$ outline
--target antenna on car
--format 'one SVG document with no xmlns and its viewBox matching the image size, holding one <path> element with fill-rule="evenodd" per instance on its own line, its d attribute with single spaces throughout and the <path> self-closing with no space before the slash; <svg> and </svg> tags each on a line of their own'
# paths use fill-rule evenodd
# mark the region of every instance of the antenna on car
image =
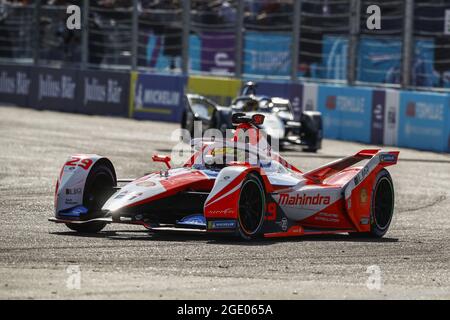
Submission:
<svg viewBox="0 0 450 320">
<path fill-rule="evenodd" d="M 249 81 L 244 86 L 241 93 L 243 96 L 252 95 L 256 95 L 256 91 L 257 85 L 255 82 Z"/>
</svg>

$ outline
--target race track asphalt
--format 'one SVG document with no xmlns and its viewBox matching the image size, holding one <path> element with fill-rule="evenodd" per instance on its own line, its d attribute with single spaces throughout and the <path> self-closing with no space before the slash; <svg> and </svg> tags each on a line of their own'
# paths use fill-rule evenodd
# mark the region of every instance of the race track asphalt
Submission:
<svg viewBox="0 0 450 320">
<path fill-rule="evenodd" d="M 53 196 L 56 176 L 67 157 L 75 153 L 98 153 L 111 158 L 120 177 L 136 177 L 157 168 L 150 160 L 153 153 L 167 153 L 175 143 L 169 138 L 177 125 L 165 123 L 40 111 L 0 106 L 0 299 L 78 298 L 187 299 L 297 299 L 312 298 L 383 299 L 450 298 L 450 155 L 401 149 L 400 164 L 390 169 L 396 188 L 396 204 L 394 220 L 385 238 L 378 240 L 355 239 L 346 235 L 316 236 L 283 240 L 265 240 L 248 243 L 226 238 L 198 235 L 149 234 L 144 228 L 112 224 L 97 236 L 81 235 L 46 220 L 53 215 Z M 326 139 L 318 154 L 304 153 L 295 148 L 283 153 L 289 161 L 306 170 L 372 146 Z M 80 269 L 80 287 L 71 272 Z M 375 278 L 374 271 L 379 270 L 379 282 Z"/>
</svg>

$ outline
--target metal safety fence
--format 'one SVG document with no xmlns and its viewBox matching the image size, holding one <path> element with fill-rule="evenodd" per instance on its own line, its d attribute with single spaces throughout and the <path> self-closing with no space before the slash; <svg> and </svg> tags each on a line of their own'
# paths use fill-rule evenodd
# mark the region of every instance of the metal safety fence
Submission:
<svg viewBox="0 0 450 320">
<path fill-rule="evenodd" d="M 360 83 L 367 84 L 381 84 L 397 86 L 401 83 L 402 72 L 401 68 L 403 59 L 407 60 L 409 58 L 402 56 L 403 43 L 402 38 L 405 20 L 405 0 L 378 1 L 364 0 L 360 4 L 360 8 L 355 8 L 360 11 L 359 20 L 360 25 L 357 53 L 357 59 L 355 80 Z M 366 9 L 372 5 L 376 5 L 381 9 L 380 24 L 380 28 L 370 29 L 368 23 L 370 16 Z"/>
<path fill-rule="evenodd" d="M 447 91 L 450 87 L 450 0 L 227 0 L 0 0 L 0 60 L 4 62 L 71 67 L 86 69 L 130 69 L 157 73 L 226 75 L 240 78 L 273 79 L 393 87 Z M 72 4 L 81 7 L 81 29 L 67 29 L 67 7 Z"/>
</svg>

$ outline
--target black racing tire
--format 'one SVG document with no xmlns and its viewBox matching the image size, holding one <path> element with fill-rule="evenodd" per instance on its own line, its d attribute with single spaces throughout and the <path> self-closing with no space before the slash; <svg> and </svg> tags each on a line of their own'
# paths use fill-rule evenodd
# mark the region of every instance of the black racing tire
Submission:
<svg viewBox="0 0 450 320">
<path fill-rule="evenodd" d="M 181 122 L 180 124 L 182 129 L 186 129 L 187 112 L 185 110 L 182 115 Z"/>
<path fill-rule="evenodd" d="M 316 147 L 306 147 L 302 149 L 303 152 L 316 153 L 317 153 L 318 148 Z"/>
<path fill-rule="evenodd" d="M 394 194 L 394 188 L 392 179 L 389 173 L 386 169 L 382 169 L 377 175 L 375 184 L 372 193 L 371 214 L 370 218 L 371 226 L 370 236 L 380 238 L 384 236 L 388 230 L 393 217 L 395 199 Z"/>
<path fill-rule="evenodd" d="M 266 200 L 266 193 L 263 184 L 257 175 L 251 172 L 244 180 L 240 189 L 240 192 L 238 204 L 239 208 L 238 217 L 238 232 L 240 237 L 245 240 L 251 240 L 259 237 L 264 223 Z"/>
<path fill-rule="evenodd" d="M 213 128 L 217 129 L 222 133 L 223 137 L 223 139 L 226 139 L 226 132 L 229 127 L 227 123 L 222 120 L 223 116 L 221 115 L 221 111 L 217 110 L 216 110 L 211 118 L 211 128 Z"/>
<path fill-rule="evenodd" d="M 377 175 L 375 181 L 372 191 L 372 196 L 370 212 L 370 231 L 363 233 L 350 233 L 354 237 L 377 238 L 382 238 L 388 230 L 393 217 L 395 199 L 394 196 L 394 188 L 392 179 L 389 173 L 386 169 L 382 169 Z"/>
<path fill-rule="evenodd" d="M 91 170 L 86 181 L 83 196 L 83 204 L 88 210 L 86 217 L 87 220 L 102 217 L 101 208 L 108 199 L 114 192 L 114 188 L 117 183 L 113 170 L 109 165 L 102 163 L 95 165 Z M 70 229 L 82 233 L 96 233 L 102 230 L 106 226 L 106 222 L 94 221 L 96 222 L 89 222 L 80 224 L 70 223 L 66 223 L 66 226 Z"/>
<path fill-rule="evenodd" d="M 186 132 L 184 131 L 181 137 L 182 141 L 189 144 L 192 139 L 193 139 L 194 131 L 194 125 L 192 121 L 190 123 L 189 121 L 188 116 L 189 111 L 185 111 L 182 116 L 181 123 L 181 128 L 187 130 L 188 134 L 184 133 Z"/>
<path fill-rule="evenodd" d="M 184 113 L 182 120 L 182 128 L 188 130 L 188 131 L 190 135 L 190 139 L 193 139 L 194 137 L 194 121 L 192 113 L 189 111 L 188 111 Z"/>
</svg>

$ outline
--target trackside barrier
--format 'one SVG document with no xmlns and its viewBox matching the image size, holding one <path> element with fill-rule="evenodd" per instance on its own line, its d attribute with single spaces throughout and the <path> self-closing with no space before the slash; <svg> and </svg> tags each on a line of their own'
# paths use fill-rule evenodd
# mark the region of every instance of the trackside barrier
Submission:
<svg viewBox="0 0 450 320">
<path fill-rule="evenodd" d="M 258 93 L 265 95 L 273 95 L 290 99 L 295 109 L 308 110 L 317 110 L 322 112 L 323 118 L 324 136 L 327 138 L 352 141 L 382 145 L 387 145 L 442 152 L 450 152 L 450 96 L 446 94 L 403 91 L 399 90 L 325 85 L 313 83 L 296 84 L 264 81 L 258 83 Z"/>
<path fill-rule="evenodd" d="M 43 110 L 42 109 L 66 112 L 76 112 L 85 114 L 102 115 L 127 116 L 130 82 L 130 73 L 102 71 L 84 71 L 72 69 L 28 66 L 10 66 L 0 65 L 0 102 Z"/>
<path fill-rule="evenodd" d="M 77 112 L 77 109 L 80 104 L 81 90 L 81 85 L 77 78 L 78 74 L 77 70 L 73 69 L 57 69 L 41 67 L 30 67 L 31 73 L 31 89 L 28 103 L 30 107 L 41 110 L 45 109 L 48 110 L 68 112 Z"/>
<path fill-rule="evenodd" d="M 81 100 L 76 109 L 78 113 L 101 115 L 109 115 L 126 117 L 128 112 L 128 102 L 130 94 L 130 75 L 126 72 L 114 72 L 80 71 L 78 74 L 78 81 L 80 88 Z"/>
<path fill-rule="evenodd" d="M 20 106 L 27 107 L 28 105 L 28 98 L 30 94 L 31 84 L 31 77 L 30 68 L 25 66 L 0 65 L 0 102 L 12 104 Z"/>
<path fill-rule="evenodd" d="M 182 114 L 184 99 L 183 95 L 186 82 L 186 77 L 180 76 L 142 74 L 135 72 L 131 72 L 131 87 L 129 107 L 129 116 L 137 119 L 156 120 L 174 122 L 180 122 Z"/>
<path fill-rule="evenodd" d="M 199 93 L 225 105 L 238 95 L 244 82 L 239 79 L 194 76 L 190 77 L 148 74 L 132 72 L 85 71 L 28 66 L 0 65 L 0 102 L 38 109 L 46 109 L 87 114 L 109 115 L 175 122 L 180 121 L 184 106 L 184 92 Z M 450 95 L 441 93 L 429 93 L 388 89 L 324 85 L 315 83 L 299 83 L 258 81 L 258 94 L 276 96 L 290 99 L 297 115 L 303 110 L 317 110 L 323 112 L 323 122 L 324 136 L 327 138 L 396 146 L 441 152 L 450 152 Z"/>
<path fill-rule="evenodd" d="M 449 147 L 450 137 L 449 133 L 450 119 L 449 114 L 450 110 L 449 105 L 449 97 L 446 95 L 430 93 L 402 92 L 400 99 L 398 141 L 398 146 L 428 150 L 433 150 L 442 152 L 449 151 Z"/>
<path fill-rule="evenodd" d="M 228 78 L 209 77 L 201 76 L 190 76 L 188 80 L 187 91 L 191 93 L 196 93 L 208 97 L 212 99 L 218 103 L 224 105 L 228 105 L 232 99 L 236 97 L 240 92 L 242 81 L 238 79 Z"/>
<path fill-rule="evenodd" d="M 334 86 L 328 86 L 324 85 L 318 87 L 318 94 L 317 101 L 318 105 L 317 110 L 323 113 L 323 128 L 325 137 L 342 140 L 358 141 L 366 143 L 371 143 L 371 119 L 372 97 L 372 89 Z"/>
</svg>

